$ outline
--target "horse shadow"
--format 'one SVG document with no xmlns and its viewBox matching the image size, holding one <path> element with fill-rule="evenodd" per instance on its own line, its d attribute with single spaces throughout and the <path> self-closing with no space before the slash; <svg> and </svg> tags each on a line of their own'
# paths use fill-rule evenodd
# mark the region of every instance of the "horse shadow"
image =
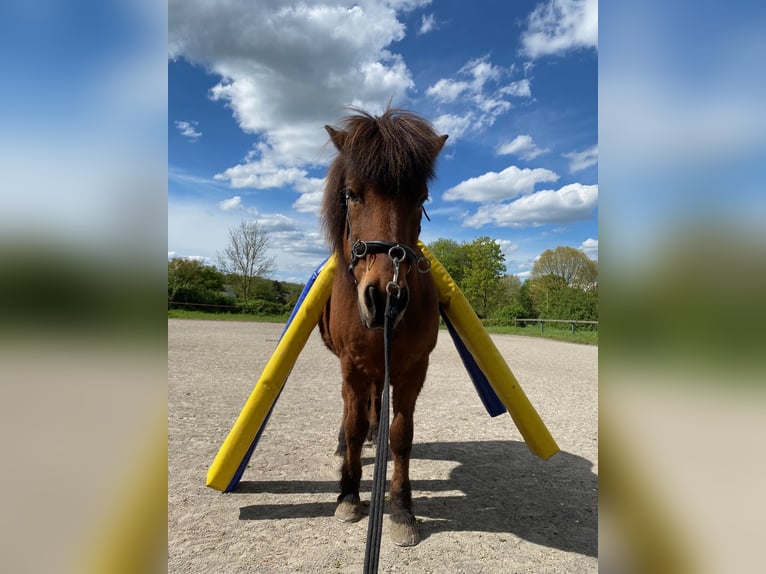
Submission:
<svg viewBox="0 0 766 574">
<path fill-rule="evenodd" d="M 439 532 L 471 531 L 513 534 L 534 543 L 590 556 L 597 556 L 598 478 L 592 471 L 592 463 L 584 458 L 562 451 L 545 462 L 530 453 L 525 443 L 514 441 L 465 441 L 413 444 L 412 459 L 450 461 L 457 463 L 445 479 L 412 480 L 413 496 L 413 509 L 419 521 L 419 530 L 422 541 Z M 335 497 L 331 501 L 323 502 L 250 505 L 240 508 L 240 520 L 264 520 L 334 516 Z M 339 487 L 335 481 L 242 481 L 233 493 L 336 493 Z M 361 492 L 370 492 L 371 481 L 362 480 Z M 371 464 L 373 459 L 365 459 L 364 463 Z"/>
</svg>

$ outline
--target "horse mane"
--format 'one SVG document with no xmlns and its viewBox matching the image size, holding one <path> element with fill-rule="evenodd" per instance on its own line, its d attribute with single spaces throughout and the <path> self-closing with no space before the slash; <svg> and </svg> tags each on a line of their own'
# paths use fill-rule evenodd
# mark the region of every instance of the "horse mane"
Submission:
<svg viewBox="0 0 766 574">
<path fill-rule="evenodd" d="M 340 195 L 350 174 L 388 194 L 407 192 L 422 194 L 423 186 L 417 184 L 427 182 L 433 178 L 435 160 L 445 140 L 437 134 L 431 124 L 413 112 L 389 107 L 382 116 L 374 116 L 358 108 L 351 107 L 351 114 L 340 121 L 340 129 L 344 132 L 342 148 L 328 169 L 321 211 L 322 225 L 332 250 L 337 251 L 341 248 L 346 219 L 346 207 Z"/>
</svg>

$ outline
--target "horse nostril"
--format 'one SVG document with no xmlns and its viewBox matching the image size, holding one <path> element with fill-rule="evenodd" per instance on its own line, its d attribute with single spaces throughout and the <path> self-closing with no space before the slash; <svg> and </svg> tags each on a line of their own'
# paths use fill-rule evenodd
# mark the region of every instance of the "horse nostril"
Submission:
<svg viewBox="0 0 766 574">
<path fill-rule="evenodd" d="M 368 284 L 359 291 L 359 310 L 363 321 L 366 327 L 371 328 L 381 328 L 384 326 L 387 301 L 387 296 L 385 292 L 381 292 L 374 284 Z M 397 322 L 401 319 L 408 305 L 410 296 L 409 290 L 406 286 L 400 288 L 398 305 Z"/>
<path fill-rule="evenodd" d="M 376 291 L 374 285 L 369 285 L 364 292 L 364 302 L 367 309 L 371 316 L 374 316 L 376 312 Z"/>
</svg>

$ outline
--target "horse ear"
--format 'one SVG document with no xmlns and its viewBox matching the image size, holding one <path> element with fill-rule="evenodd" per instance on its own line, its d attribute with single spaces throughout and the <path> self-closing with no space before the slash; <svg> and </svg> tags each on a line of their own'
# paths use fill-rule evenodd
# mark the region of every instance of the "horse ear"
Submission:
<svg viewBox="0 0 766 574">
<path fill-rule="evenodd" d="M 328 125 L 325 125 L 325 129 L 329 135 L 331 140 L 335 146 L 339 150 L 337 151 L 342 151 L 346 140 L 347 132 L 337 130 L 332 127 Z"/>
<path fill-rule="evenodd" d="M 434 154 L 434 159 L 436 158 L 443 148 L 449 136 L 446 134 L 438 137 L 436 141 L 435 153 Z"/>
</svg>

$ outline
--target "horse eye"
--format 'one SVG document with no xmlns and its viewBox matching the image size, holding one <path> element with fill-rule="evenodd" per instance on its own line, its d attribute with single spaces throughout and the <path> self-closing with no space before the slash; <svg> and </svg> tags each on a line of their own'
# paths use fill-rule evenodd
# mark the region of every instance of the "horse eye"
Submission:
<svg viewBox="0 0 766 574">
<path fill-rule="evenodd" d="M 356 203 L 360 202 L 361 198 L 350 188 L 345 188 L 344 193 L 345 193 L 345 197 L 347 202 L 352 202 Z"/>
</svg>

